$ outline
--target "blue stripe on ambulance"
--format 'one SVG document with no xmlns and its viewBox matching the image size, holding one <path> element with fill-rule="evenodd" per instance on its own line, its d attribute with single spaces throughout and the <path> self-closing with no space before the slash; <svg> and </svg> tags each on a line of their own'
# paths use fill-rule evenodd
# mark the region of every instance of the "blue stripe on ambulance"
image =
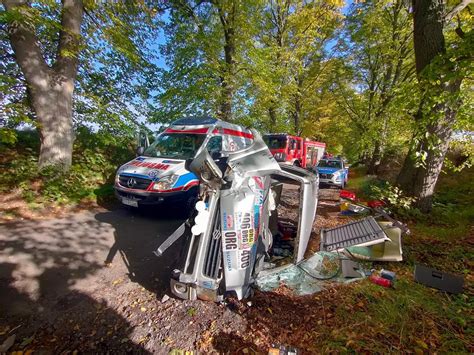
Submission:
<svg viewBox="0 0 474 355">
<path fill-rule="evenodd" d="M 193 173 L 191 172 L 189 172 L 185 174 L 180 176 L 174 185 L 174 188 L 183 186 L 193 180 L 198 180 L 197 176 Z"/>
</svg>

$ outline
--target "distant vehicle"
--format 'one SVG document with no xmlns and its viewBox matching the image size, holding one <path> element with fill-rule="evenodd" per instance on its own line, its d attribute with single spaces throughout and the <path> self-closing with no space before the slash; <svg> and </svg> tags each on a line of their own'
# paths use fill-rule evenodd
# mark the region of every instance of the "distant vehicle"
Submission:
<svg viewBox="0 0 474 355">
<path fill-rule="evenodd" d="M 264 136 L 264 140 L 273 155 L 277 161 L 308 169 L 314 168 L 319 160 L 322 158 L 327 144 L 314 141 L 297 136 L 293 136 L 285 133 L 278 133 L 276 134 L 268 134 Z"/>
<path fill-rule="evenodd" d="M 348 167 L 344 162 L 344 160 L 340 158 L 333 158 L 321 159 L 315 169 L 315 170 L 319 176 L 319 181 L 320 185 L 327 185 L 336 186 L 342 189 L 344 188 L 348 181 Z"/>
<path fill-rule="evenodd" d="M 223 150 L 232 152 L 246 148 L 254 141 L 252 132 L 239 126 L 207 117 L 204 118 L 183 118 L 172 123 L 169 127 L 159 134 L 154 142 L 146 148 L 142 146 L 138 148 L 138 157 L 120 167 L 117 172 L 114 186 L 116 195 L 122 204 L 136 208 L 153 205 L 168 204 L 179 204 L 186 203 L 190 208 L 197 198 L 199 181 L 197 176 L 185 168 L 185 160 L 194 157 L 195 153 L 204 145 L 209 153 L 217 162 Z"/>
</svg>

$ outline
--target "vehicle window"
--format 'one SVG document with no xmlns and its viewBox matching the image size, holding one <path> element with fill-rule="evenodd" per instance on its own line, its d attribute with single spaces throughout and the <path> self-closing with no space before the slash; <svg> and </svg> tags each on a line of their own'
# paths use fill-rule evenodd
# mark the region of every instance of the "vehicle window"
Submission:
<svg viewBox="0 0 474 355">
<path fill-rule="evenodd" d="M 144 156 L 155 157 L 179 159 L 186 159 L 193 158 L 196 152 L 202 144 L 206 136 L 201 134 L 180 134 L 163 134 L 158 137 L 157 140 L 144 151 Z"/>
<path fill-rule="evenodd" d="M 338 169 L 342 168 L 342 164 L 341 161 L 333 160 L 320 160 L 319 164 L 318 162 L 318 167 L 339 168 Z"/>
<path fill-rule="evenodd" d="M 286 147 L 286 138 L 284 137 L 278 137 L 266 136 L 265 135 L 264 140 L 267 145 L 269 149 L 282 149 Z"/>
<path fill-rule="evenodd" d="M 220 136 L 213 136 L 215 137 L 211 137 L 207 145 L 208 152 L 211 154 L 217 152 L 221 152 L 222 150 L 222 137 Z"/>
</svg>

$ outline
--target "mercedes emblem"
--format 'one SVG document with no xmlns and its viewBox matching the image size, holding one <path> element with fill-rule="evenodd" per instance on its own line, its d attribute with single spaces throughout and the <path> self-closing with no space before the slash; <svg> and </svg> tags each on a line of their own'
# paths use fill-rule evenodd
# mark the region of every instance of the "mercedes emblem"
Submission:
<svg viewBox="0 0 474 355">
<path fill-rule="evenodd" d="M 128 178 L 127 185 L 129 188 L 133 188 L 137 183 L 137 182 L 134 178 L 130 178 L 129 180 Z"/>
</svg>

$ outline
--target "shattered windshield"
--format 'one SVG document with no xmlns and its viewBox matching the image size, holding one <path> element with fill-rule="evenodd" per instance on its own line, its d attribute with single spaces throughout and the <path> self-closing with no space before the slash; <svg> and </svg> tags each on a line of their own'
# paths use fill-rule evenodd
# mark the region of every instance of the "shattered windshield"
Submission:
<svg viewBox="0 0 474 355">
<path fill-rule="evenodd" d="M 265 135 L 264 140 L 267 145 L 269 149 L 282 149 L 286 147 L 286 141 L 287 143 L 286 137 L 266 136 Z"/>
<path fill-rule="evenodd" d="M 144 151 L 144 156 L 166 158 L 181 159 L 185 160 L 186 159 L 193 158 L 195 154 L 202 144 L 206 136 L 202 134 L 163 134 L 158 136 L 157 140 Z"/>
<path fill-rule="evenodd" d="M 337 160 L 320 160 L 320 161 L 317 166 L 317 167 L 332 168 L 342 169 L 342 165 L 341 161 Z"/>
</svg>

